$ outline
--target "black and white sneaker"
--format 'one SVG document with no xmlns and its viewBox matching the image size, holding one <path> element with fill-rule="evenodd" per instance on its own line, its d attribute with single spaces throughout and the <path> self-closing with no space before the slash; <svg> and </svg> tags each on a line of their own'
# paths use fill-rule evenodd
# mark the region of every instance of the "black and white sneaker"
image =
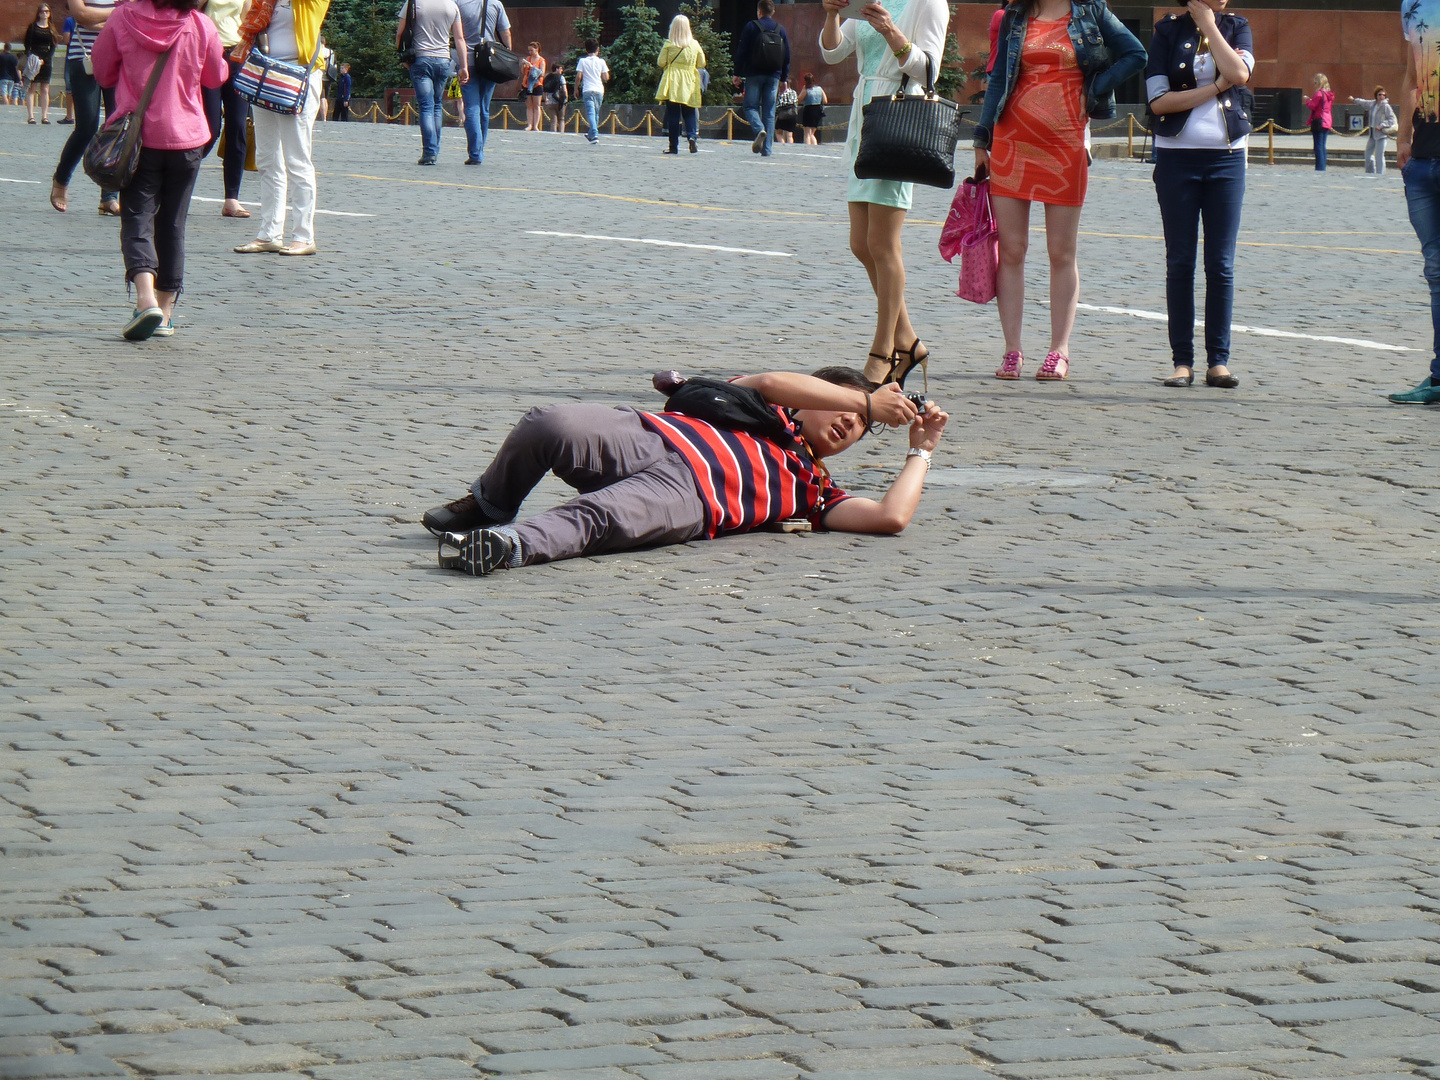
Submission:
<svg viewBox="0 0 1440 1080">
<path fill-rule="evenodd" d="M 503 534 L 490 529 L 480 529 L 469 533 L 446 532 L 440 540 L 437 554 L 439 567 L 449 569 L 455 569 L 473 576 L 485 576 L 498 569 L 507 567 L 514 550 L 512 544 Z"/>
<path fill-rule="evenodd" d="M 434 537 L 441 538 L 447 533 L 463 533 L 507 523 L 514 518 L 498 519 L 486 513 L 479 505 L 473 494 L 468 494 L 463 497 L 429 511 L 422 517 L 422 524 Z"/>
</svg>

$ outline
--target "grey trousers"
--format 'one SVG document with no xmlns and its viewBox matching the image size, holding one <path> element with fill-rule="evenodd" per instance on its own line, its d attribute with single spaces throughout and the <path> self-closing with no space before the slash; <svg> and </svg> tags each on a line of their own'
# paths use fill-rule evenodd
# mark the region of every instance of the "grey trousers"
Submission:
<svg viewBox="0 0 1440 1080">
<path fill-rule="evenodd" d="M 1383 175 L 1385 171 L 1385 154 L 1387 142 L 1387 137 L 1376 133 L 1373 128 L 1367 140 L 1364 157 L 1366 172 L 1378 175 Z"/>
<path fill-rule="evenodd" d="M 689 541 L 703 534 L 705 513 L 691 470 L 632 409 L 590 404 L 567 404 L 531 409 L 508 435 L 491 465 L 470 488 L 485 512 L 502 519 L 515 515 L 527 495 L 549 471 L 581 493 L 579 497 L 513 526 L 526 564 Z"/>
</svg>

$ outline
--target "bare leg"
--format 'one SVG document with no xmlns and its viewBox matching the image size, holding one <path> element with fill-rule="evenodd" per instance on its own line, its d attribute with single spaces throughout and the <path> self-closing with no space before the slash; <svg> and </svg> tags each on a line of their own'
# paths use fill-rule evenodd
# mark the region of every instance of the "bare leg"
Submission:
<svg viewBox="0 0 1440 1080">
<path fill-rule="evenodd" d="M 847 204 L 850 221 L 850 246 L 852 253 L 866 270 L 873 291 L 877 296 L 877 305 L 879 290 L 877 272 L 869 246 L 870 212 L 874 208 L 871 204 L 851 202 Z M 872 343 L 872 356 L 868 359 L 863 373 L 873 381 L 879 382 L 889 370 L 889 343 L 877 345 Z"/>
<path fill-rule="evenodd" d="M 1028 247 L 1030 208 L 1030 201 L 995 195 L 992 200 L 999 233 L 999 262 L 997 276 L 997 303 L 1006 353 L 1020 350 L 1025 288 L 1025 260 Z"/>
<path fill-rule="evenodd" d="M 50 88 L 48 83 L 41 86 L 40 91 L 40 109 L 42 122 L 48 122 L 48 113 L 50 105 Z"/>
<path fill-rule="evenodd" d="M 1078 231 L 1082 207 L 1045 205 L 1046 232 L 1050 271 L 1051 329 L 1050 349 L 1068 357 L 1069 353 L 1069 342 L 1075 320 L 1079 291 L 1079 283 L 1077 259 Z"/>
<path fill-rule="evenodd" d="M 909 318 L 904 293 L 906 280 L 902 249 L 902 232 L 907 211 L 887 206 L 872 206 L 869 218 L 869 247 L 876 267 L 877 283 L 877 332 L 875 340 L 891 351 L 912 346 L 918 337 Z"/>
<path fill-rule="evenodd" d="M 155 274 L 150 272 L 140 272 L 135 274 L 133 281 L 136 293 L 136 305 L 137 310 L 143 311 L 149 308 L 160 306 L 155 287 Z M 171 294 L 173 304 L 173 294 Z"/>
</svg>

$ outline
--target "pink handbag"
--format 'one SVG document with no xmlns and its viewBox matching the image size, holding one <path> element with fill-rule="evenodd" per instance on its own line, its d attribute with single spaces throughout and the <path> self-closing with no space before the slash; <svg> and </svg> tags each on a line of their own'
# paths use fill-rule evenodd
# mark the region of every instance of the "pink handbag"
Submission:
<svg viewBox="0 0 1440 1080">
<path fill-rule="evenodd" d="M 940 254 L 950 262 L 958 252 L 961 259 L 957 296 L 976 303 L 984 304 L 995 298 L 998 263 L 998 232 L 991 203 L 988 175 L 979 179 L 967 178 L 957 190 L 939 241 Z"/>
</svg>

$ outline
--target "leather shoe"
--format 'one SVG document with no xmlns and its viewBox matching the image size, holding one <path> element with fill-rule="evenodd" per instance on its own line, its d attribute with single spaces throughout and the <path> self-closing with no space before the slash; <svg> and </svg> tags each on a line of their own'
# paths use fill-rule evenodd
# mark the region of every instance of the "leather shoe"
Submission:
<svg viewBox="0 0 1440 1080">
<path fill-rule="evenodd" d="M 441 539 L 446 532 L 467 533 L 480 529 L 508 523 L 513 517 L 502 519 L 492 517 L 481 508 L 473 494 L 468 494 L 463 497 L 429 511 L 422 517 L 422 525 L 433 535 Z"/>
<path fill-rule="evenodd" d="M 276 253 L 283 256 L 308 256 L 317 254 L 317 247 L 313 242 L 308 244 L 300 243 L 296 242 L 288 246 L 283 246 L 278 249 Z"/>
<path fill-rule="evenodd" d="M 235 253 L 275 253 L 283 249 L 284 245 L 279 241 L 271 241 L 253 240 L 232 249 Z"/>
<path fill-rule="evenodd" d="M 1440 403 L 1440 383 L 1431 377 L 1428 377 L 1412 390 L 1388 395 L 1388 400 L 1395 403 L 1428 404 Z"/>
<path fill-rule="evenodd" d="M 1168 387 L 1187 387 L 1193 385 L 1194 377 L 1193 370 L 1186 375 L 1174 375 L 1170 378 L 1163 380 L 1162 385 Z"/>
<path fill-rule="evenodd" d="M 1236 388 L 1239 384 L 1239 378 L 1231 374 L 1219 375 L 1212 375 L 1207 372 L 1205 381 L 1207 386 L 1221 388 Z"/>
</svg>

